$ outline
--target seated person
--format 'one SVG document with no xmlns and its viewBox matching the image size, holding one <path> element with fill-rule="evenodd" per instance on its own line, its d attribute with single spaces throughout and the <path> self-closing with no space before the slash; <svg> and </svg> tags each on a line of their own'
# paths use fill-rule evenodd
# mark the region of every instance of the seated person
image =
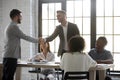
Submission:
<svg viewBox="0 0 120 80">
<path fill-rule="evenodd" d="M 107 44 L 107 39 L 104 37 L 99 37 L 96 42 L 95 48 L 91 49 L 89 53 L 88 53 L 92 58 L 93 59 L 99 64 L 112 64 L 113 62 L 113 57 L 110 51 L 106 50 L 105 47 Z"/>
<path fill-rule="evenodd" d="M 105 47 L 107 44 L 107 39 L 104 37 L 99 37 L 96 42 L 95 48 L 91 49 L 89 53 L 88 53 L 92 58 L 93 59 L 99 64 L 112 64 L 113 62 L 113 57 L 110 51 L 106 50 Z M 99 74 L 97 70 L 96 75 L 96 80 L 99 80 L 98 76 Z M 108 77 L 107 75 L 106 80 Z M 112 79 L 107 79 L 110 80 Z M 108 68 L 108 70 L 109 70 L 109 69 Z"/>
<path fill-rule="evenodd" d="M 95 61 L 88 55 L 84 53 L 83 52 L 85 46 L 85 42 L 83 38 L 78 35 L 77 36 L 71 37 L 69 41 L 68 40 L 68 44 L 69 52 L 63 54 L 63 56 L 61 60 L 60 65 L 61 69 L 65 70 L 64 71 L 64 73 L 68 71 L 88 71 L 90 67 L 95 67 L 97 63 L 95 62 L 97 61 Z"/>
<path fill-rule="evenodd" d="M 38 61 L 42 61 L 40 60 L 45 61 L 54 61 L 55 59 L 55 57 L 53 53 L 51 53 L 49 43 L 48 42 L 46 43 L 41 43 L 40 46 L 41 53 L 39 53 L 29 60 Z M 42 72 L 41 76 L 42 75 L 40 79 L 41 80 L 45 80 L 43 79 L 50 80 L 54 80 L 55 76 L 53 67 L 52 69 L 50 68 L 51 69 L 45 68 L 41 68 L 41 74 Z"/>
</svg>

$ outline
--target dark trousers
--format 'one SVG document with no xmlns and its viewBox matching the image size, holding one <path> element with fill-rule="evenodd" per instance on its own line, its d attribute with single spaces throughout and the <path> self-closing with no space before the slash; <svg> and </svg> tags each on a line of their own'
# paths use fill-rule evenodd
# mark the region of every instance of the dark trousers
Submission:
<svg viewBox="0 0 120 80">
<path fill-rule="evenodd" d="M 3 73 L 2 80 L 14 80 L 14 74 L 16 70 L 17 64 L 17 59 L 13 58 L 4 58 L 3 61 Z"/>
</svg>

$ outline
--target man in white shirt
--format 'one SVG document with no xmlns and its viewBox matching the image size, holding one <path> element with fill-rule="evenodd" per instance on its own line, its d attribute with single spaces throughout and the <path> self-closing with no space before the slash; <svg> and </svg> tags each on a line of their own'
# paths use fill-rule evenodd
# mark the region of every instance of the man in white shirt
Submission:
<svg viewBox="0 0 120 80">
<path fill-rule="evenodd" d="M 57 13 L 57 19 L 60 24 L 61 22 L 61 24 L 57 26 L 53 33 L 53 34 L 43 40 L 47 41 L 45 42 L 49 42 L 53 40 L 58 36 L 59 36 L 60 40 L 59 48 L 58 52 L 58 56 L 62 56 L 63 53 L 67 51 L 68 51 L 68 44 L 67 46 L 68 41 L 71 37 L 76 35 L 80 35 L 79 29 L 78 28 L 76 24 L 68 22 L 67 20 L 66 13 L 64 10 L 58 10 Z"/>
</svg>

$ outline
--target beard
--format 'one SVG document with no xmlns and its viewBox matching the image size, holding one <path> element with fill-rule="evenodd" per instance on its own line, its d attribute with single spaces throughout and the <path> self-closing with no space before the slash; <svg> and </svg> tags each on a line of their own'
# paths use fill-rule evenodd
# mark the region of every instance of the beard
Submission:
<svg viewBox="0 0 120 80">
<path fill-rule="evenodd" d="M 21 21 L 19 18 L 17 21 L 20 25 Z"/>
<path fill-rule="evenodd" d="M 62 21 L 63 20 L 59 19 L 58 22 L 61 23 Z"/>
</svg>

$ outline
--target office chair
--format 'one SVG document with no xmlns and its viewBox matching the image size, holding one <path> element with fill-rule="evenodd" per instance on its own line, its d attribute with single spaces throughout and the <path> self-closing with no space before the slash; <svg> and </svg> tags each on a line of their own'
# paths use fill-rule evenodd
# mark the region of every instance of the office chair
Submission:
<svg viewBox="0 0 120 80">
<path fill-rule="evenodd" d="M 62 79 L 63 80 L 63 78 L 64 70 L 63 70 L 59 68 L 55 68 L 55 71 L 57 79 L 57 80 L 62 80 L 60 79 L 59 79 L 60 77 L 59 78 L 60 74 Z"/>
<path fill-rule="evenodd" d="M 77 79 L 78 80 L 85 79 L 89 80 L 89 72 L 87 71 L 78 71 L 80 72 L 74 71 L 76 72 L 66 72 L 64 78 L 64 80 L 71 79 Z"/>
<path fill-rule="evenodd" d="M 107 77 L 108 75 L 111 79 L 112 80 L 120 80 L 120 70 L 110 70 L 110 68 L 107 72 Z"/>
<path fill-rule="evenodd" d="M 120 77 L 120 71 L 116 70 L 110 70 L 109 72 L 108 70 L 108 75 L 113 76 Z"/>
</svg>

